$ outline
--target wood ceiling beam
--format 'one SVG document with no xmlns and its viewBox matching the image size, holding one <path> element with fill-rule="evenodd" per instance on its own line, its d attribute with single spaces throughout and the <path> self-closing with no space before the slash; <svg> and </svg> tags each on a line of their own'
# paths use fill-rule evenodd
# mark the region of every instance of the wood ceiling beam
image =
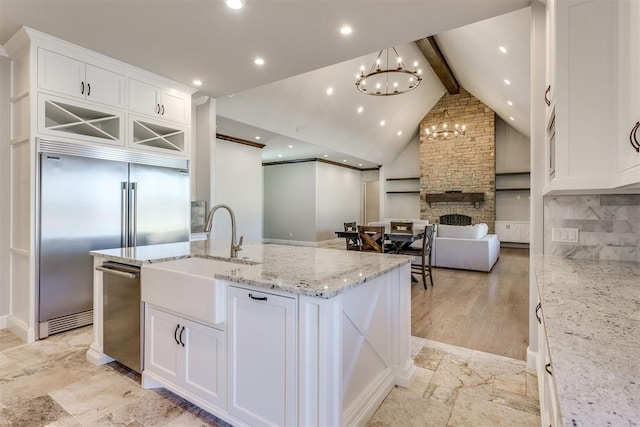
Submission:
<svg viewBox="0 0 640 427">
<path fill-rule="evenodd" d="M 460 86 L 442 53 L 434 37 L 430 36 L 419 40 L 415 42 L 442 83 L 448 92 L 451 95 L 460 93 Z"/>
</svg>

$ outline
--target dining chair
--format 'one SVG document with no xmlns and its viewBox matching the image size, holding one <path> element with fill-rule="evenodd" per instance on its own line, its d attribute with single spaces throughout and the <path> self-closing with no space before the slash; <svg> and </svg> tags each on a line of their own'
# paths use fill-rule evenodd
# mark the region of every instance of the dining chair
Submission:
<svg viewBox="0 0 640 427">
<path fill-rule="evenodd" d="M 385 226 L 358 226 L 357 228 L 359 237 L 361 242 L 361 251 L 382 253 L 384 250 L 384 244 Z"/>
<path fill-rule="evenodd" d="M 435 224 L 430 224 L 425 227 L 425 235 L 422 241 L 421 249 L 410 248 L 404 249 L 399 252 L 402 254 L 418 256 L 420 259 L 420 264 L 411 264 L 411 271 L 422 275 L 424 288 L 427 289 L 427 276 L 428 276 L 432 287 L 434 286 L 432 272 L 432 268 L 431 255 L 436 226 Z"/>
<path fill-rule="evenodd" d="M 345 237 L 346 245 L 346 250 L 350 250 L 359 251 L 361 250 L 361 242 L 359 236 L 354 237 Z M 350 231 L 357 232 L 357 225 L 355 221 L 353 222 L 344 222 L 344 231 Z"/>
</svg>

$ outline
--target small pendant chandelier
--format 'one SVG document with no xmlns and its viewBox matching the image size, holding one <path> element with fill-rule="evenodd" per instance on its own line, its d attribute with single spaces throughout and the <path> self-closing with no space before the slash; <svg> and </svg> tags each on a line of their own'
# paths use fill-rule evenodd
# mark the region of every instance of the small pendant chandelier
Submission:
<svg viewBox="0 0 640 427">
<path fill-rule="evenodd" d="M 414 62 L 414 70 L 406 69 L 395 47 L 391 47 L 395 57 L 396 65 L 389 65 L 389 48 L 380 51 L 376 60 L 372 65 L 368 73 L 365 75 L 365 65 L 361 66 L 360 72 L 356 76 L 356 80 L 355 84 L 358 90 L 364 94 L 376 96 L 387 96 L 405 93 L 414 89 L 420 84 L 422 70 L 418 68 L 418 61 Z M 384 61 L 386 68 L 381 68 Z"/>
<path fill-rule="evenodd" d="M 466 125 L 455 123 L 452 119 L 448 112 L 446 94 L 445 97 L 445 104 L 443 112 L 439 122 L 435 125 L 427 126 L 425 132 L 427 139 L 436 140 L 443 140 L 447 139 L 458 138 L 465 135 L 466 131 Z"/>
</svg>

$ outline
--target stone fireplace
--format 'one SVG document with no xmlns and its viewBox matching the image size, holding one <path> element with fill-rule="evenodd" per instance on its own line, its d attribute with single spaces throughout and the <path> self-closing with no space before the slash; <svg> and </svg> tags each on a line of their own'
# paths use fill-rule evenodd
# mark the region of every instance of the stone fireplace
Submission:
<svg viewBox="0 0 640 427">
<path fill-rule="evenodd" d="M 441 215 L 456 214 L 471 216 L 473 224 L 484 222 L 489 226 L 490 233 L 494 231 L 495 219 L 495 112 L 465 90 L 461 88 L 459 94 L 453 95 L 446 93 L 422 120 L 420 124 L 420 198 L 421 218 L 437 224 Z M 426 138 L 425 131 L 426 127 L 437 123 L 441 118 L 446 103 L 449 115 L 455 122 L 464 123 L 468 127 L 464 137 L 445 140 L 430 140 Z M 450 201 L 427 202 L 427 194 L 431 200 L 447 199 L 432 196 L 443 194 L 454 194 L 457 193 L 484 194 L 483 202 Z M 458 198 L 448 198 L 453 201 Z"/>
</svg>

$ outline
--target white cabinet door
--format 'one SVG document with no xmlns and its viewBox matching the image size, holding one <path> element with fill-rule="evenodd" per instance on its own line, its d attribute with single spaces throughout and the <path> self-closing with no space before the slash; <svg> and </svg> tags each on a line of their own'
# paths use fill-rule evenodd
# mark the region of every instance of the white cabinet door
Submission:
<svg viewBox="0 0 640 427">
<path fill-rule="evenodd" d="M 129 107 L 131 111 L 155 117 L 178 122 L 183 123 L 187 122 L 191 107 L 190 98 L 187 94 L 174 90 L 160 88 L 134 79 L 130 79 L 129 84 Z"/>
<path fill-rule="evenodd" d="M 253 290 L 230 286 L 228 290 L 228 342 L 229 350 L 228 361 L 229 383 L 229 413 L 251 425 L 270 425 L 287 426 L 294 425 L 296 412 L 295 375 L 295 314 L 296 304 L 294 299 Z"/>
<path fill-rule="evenodd" d="M 504 242 L 508 241 L 507 238 L 507 222 L 497 221 L 495 223 L 495 231 L 499 241 Z"/>
<path fill-rule="evenodd" d="M 618 97 L 617 128 L 618 132 L 617 163 L 617 173 L 626 174 L 632 172 L 638 172 L 622 181 L 619 185 L 629 185 L 640 181 L 640 29 L 640 1 L 623 1 L 618 3 L 618 47 L 617 60 L 618 66 L 617 91 Z"/>
<path fill-rule="evenodd" d="M 38 52 L 38 85 L 40 89 L 50 91 L 80 99 L 84 99 L 115 107 L 124 108 L 125 77 L 120 74 L 76 60 L 70 57 L 49 51 L 41 48 Z"/>
<path fill-rule="evenodd" d="M 180 353 L 179 338 L 181 318 L 156 309 L 147 305 L 145 312 L 145 342 L 144 346 L 145 350 L 145 359 L 144 370 L 150 371 L 159 376 L 177 384 L 181 382 L 181 378 Z"/>
<path fill-rule="evenodd" d="M 81 99 L 85 98 L 85 88 L 84 84 L 85 72 L 85 63 L 66 56 L 55 53 L 45 49 L 38 49 L 38 87 L 44 89 Z"/>
<path fill-rule="evenodd" d="M 152 307 L 147 304 L 145 311 L 145 361 L 144 368 L 145 372 L 150 372 L 168 381 L 165 385 L 177 392 L 185 391 L 196 396 L 213 405 L 224 409 L 226 405 L 225 368 L 225 339 L 224 332 L 183 318 Z"/>
<path fill-rule="evenodd" d="M 225 379 L 226 363 L 224 339 L 224 332 L 219 330 L 183 319 L 185 330 L 182 336 L 184 363 L 184 387 L 188 390 L 216 406 L 226 409 L 226 384 Z"/>
<path fill-rule="evenodd" d="M 86 91 L 86 98 L 91 101 L 122 108 L 125 108 L 125 77 L 119 74 L 110 71 L 103 68 L 97 67 L 87 64 L 85 81 L 87 86 Z"/>
<path fill-rule="evenodd" d="M 134 79 L 129 79 L 129 109 L 132 111 L 152 116 L 157 116 L 160 112 L 160 89 L 154 86 Z"/>
</svg>

